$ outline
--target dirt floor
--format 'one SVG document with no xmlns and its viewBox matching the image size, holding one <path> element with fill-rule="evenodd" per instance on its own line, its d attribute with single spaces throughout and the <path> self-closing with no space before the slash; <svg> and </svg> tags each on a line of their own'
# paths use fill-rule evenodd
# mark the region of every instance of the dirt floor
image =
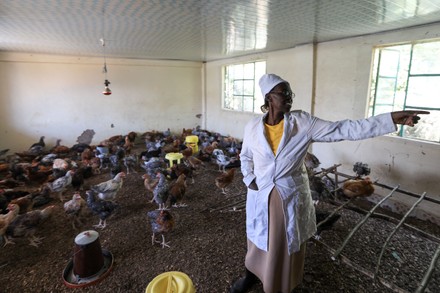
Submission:
<svg viewBox="0 0 440 293">
<path fill-rule="evenodd" d="M 190 277 L 197 292 L 228 292 L 230 285 L 244 272 L 244 259 L 246 251 L 245 212 L 241 204 L 245 198 L 245 190 L 239 168 L 226 196 L 214 185 L 214 180 L 220 173 L 215 163 L 208 163 L 194 175 L 195 183 L 189 180 L 184 202 L 189 206 L 170 209 L 175 218 L 175 229 L 165 237 L 171 246 L 163 248 L 158 244 L 151 245 L 151 229 L 146 213 L 157 208 L 156 204 L 150 202 L 151 197 L 143 186 L 143 169 L 138 169 L 136 173 L 128 174 L 116 200 L 121 209 L 107 221 L 108 226 L 102 230 L 92 227 L 99 222 L 98 217 L 91 214 L 87 216 L 84 224 L 77 230 L 73 229 L 70 221 L 65 214 L 60 200 L 51 202 L 57 207 L 54 215 L 39 227 L 36 235 L 45 237 L 38 248 L 28 245 L 27 239 L 17 239 L 16 244 L 0 247 L 0 293 L 31 292 L 144 292 L 151 280 L 161 273 L 172 271 L 184 272 Z M 391 239 L 385 251 L 375 281 L 367 274 L 375 271 L 378 257 L 387 238 L 397 224 L 384 218 L 372 217 L 353 235 L 335 260 L 330 257 L 343 244 L 344 240 L 365 215 L 351 209 L 343 208 L 337 212 L 341 217 L 330 230 L 322 232 L 320 241 L 310 240 L 307 245 L 304 282 L 295 292 L 398 292 L 390 288 L 399 288 L 404 292 L 415 292 L 423 279 L 439 244 L 440 228 L 432 224 L 413 220 L 410 224 L 436 237 L 427 237 L 403 225 Z M 73 257 L 74 239 L 78 234 L 87 230 L 97 230 L 102 248 L 113 255 L 114 265 L 108 275 L 98 283 L 83 288 L 71 288 L 64 283 L 63 272 Z M 438 263 L 424 292 L 440 292 L 440 268 Z M 84 191 L 91 185 L 110 179 L 108 171 L 86 180 Z M 320 203 L 316 209 L 328 212 L 338 207 L 329 203 Z M 250 292 L 263 292 L 259 283 Z M 237 201 L 236 207 L 227 205 Z M 74 192 L 69 189 L 68 197 Z"/>
</svg>

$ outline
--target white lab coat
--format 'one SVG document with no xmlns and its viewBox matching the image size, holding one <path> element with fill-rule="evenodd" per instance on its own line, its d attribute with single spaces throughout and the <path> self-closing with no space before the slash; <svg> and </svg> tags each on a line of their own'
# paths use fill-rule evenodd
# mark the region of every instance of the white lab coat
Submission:
<svg viewBox="0 0 440 293">
<path fill-rule="evenodd" d="M 334 122 L 326 121 L 312 116 L 308 113 L 298 110 L 285 114 L 283 134 L 275 156 L 266 138 L 264 127 L 264 115 L 253 119 L 245 126 L 242 148 L 240 155 L 244 183 L 248 186 L 255 179 L 259 190 L 255 191 L 248 188 L 246 208 L 246 224 L 247 238 L 251 241 L 260 249 L 268 251 L 268 200 L 271 190 L 276 187 L 282 199 L 289 253 L 290 254 L 299 250 L 301 244 L 315 234 L 316 228 L 315 212 L 310 192 L 308 178 L 304 163 L 304 158 L 311 142 L 331 142 L 345 140 L 359 140 L 383 135 L 397 130 L 392 120 L 390 112 L 365 119 L 355 120 L 345 120 Z"/>
</svg>

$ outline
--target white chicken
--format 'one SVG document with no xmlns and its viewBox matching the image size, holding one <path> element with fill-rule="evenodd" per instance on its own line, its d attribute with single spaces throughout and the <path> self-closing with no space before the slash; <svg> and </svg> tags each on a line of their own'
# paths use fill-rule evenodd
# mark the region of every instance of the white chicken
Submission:
<svg viewBox="0 0 440 293">
<path fill-rule="evenodd" d="M 126 176 L 125 172 L 119 172 L 114 178 L 104 182 L 98 184 L 93 186 L 91 186 L 91 189 L 98 194 L 98 197 L 102 200 L 115 200 L 116 197 L 123 184 L 123 180 Z"/>
<path fill-rule="evenodd" d="M 52 192 L 58 194 L 60 201 L 64 201 L 64 198 L 63 193 L 72 182 L 72 176 L 75 172 L 73 170 L 69 170 L 65 175 L 57 179 L 51 183 L 48 183 L 48 187 L 50 188 Z"/>
</svg>

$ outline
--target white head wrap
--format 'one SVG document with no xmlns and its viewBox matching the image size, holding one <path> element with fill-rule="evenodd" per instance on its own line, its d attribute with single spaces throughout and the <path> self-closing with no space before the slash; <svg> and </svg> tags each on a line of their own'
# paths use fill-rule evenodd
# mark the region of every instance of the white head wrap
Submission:
<svg viewBox="0 0 440 293">
<path fill-rule="evenodd" d="M 273 74 L 266 74 L 262 76 L 259 81 L 259 85 L 262 93 L 263 98 L 268 93 L 276 86 L 281 83 L 285 83 L 289 84 L 289 83 L 277 75 Z"/>
</svg>

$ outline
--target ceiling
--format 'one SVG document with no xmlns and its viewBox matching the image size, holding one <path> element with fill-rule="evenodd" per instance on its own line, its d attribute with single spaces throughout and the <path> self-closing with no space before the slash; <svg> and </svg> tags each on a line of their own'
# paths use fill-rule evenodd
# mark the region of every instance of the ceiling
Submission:
<svg viewBox="0 0 440 293">
<path fill-rule="evenodd" d="M 109 0 L 0 0 L 0 52 L 10 51 L 18 52 L 81 56 L 102 56 L 122 58 L 203 61 L 209 61 L 289 48 L 302 44 L 327 41 L 440 22 L 440 0 L 289 0 Z M 99 39 L 105 39 L 104 47 Z"/>
</svg>

